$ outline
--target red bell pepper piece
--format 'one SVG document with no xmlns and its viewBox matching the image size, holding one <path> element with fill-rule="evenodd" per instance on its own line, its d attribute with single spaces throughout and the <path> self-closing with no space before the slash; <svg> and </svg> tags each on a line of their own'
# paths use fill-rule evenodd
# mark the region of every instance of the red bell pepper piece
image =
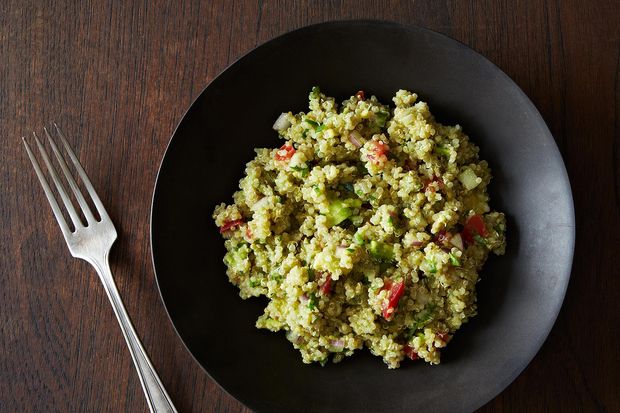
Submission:
<svg viewBox="0 0 620 413">
<path fill-rule="evenodd" d="M 469 217 L 466 221 L 463 229 L 462 236 L 465 242 L 469 245 L 475 244 L 475 237 L 477 236 L 486 237 L 488 233 L 487 232 L 483 219 L 480 215 L 475 214 Z"/>
<path fill-rule="evenodd" d="M 235 220 L 225 221 L 221 228 L 220 229 L 220 233 L 224 233 L 244 223 L 243 219 L 239 219 Z"/>
<path fill-rule="evenodd" d="M 392 283 L 389 287 L 388 300 L 383 306 L 382 310 L 382 314 L 385 319 L 389 321 L 392 317 L 395 311 L 397 305 L 404 292 L 404 284 L 403 280 L 398 282 Z"/>
</svg>

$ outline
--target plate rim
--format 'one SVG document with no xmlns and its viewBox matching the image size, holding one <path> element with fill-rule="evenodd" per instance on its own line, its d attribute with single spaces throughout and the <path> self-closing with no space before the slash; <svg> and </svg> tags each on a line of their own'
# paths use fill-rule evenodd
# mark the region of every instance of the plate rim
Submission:
<svg viewBox="0 0 620 413">
<path fill-rule="evenodd" d="M 544 329 L 545 334 L 541 335 L 534 351 L 520 363 L 506 379 L 498 383 L 493 390 L 484 392 L 484 397 L 479 397 L 475 403 L 470 403 L 473 412 L 490 402 L 507 389 L 526 368 L 539 353 L 554 327 L 565 300 L 572 273 L 576 235 L 575 209 L 571 183 L 562 154 L 545 120 L 536 106 L 515 81 L 498 66 L 484 55 L 461 41 L 438 31 L 419 25 L 379 19 L 334 19 L 306 25 L 287 31 L 258 44 L 235 59 L 219 72 L 200 90 L 180 117 L 169 139 L 160 161 L 153 186 L 149 222 L 149 238 L 151 262 L 159 296 L 171 325 L 177 337 L 191 357 L 204 373 L 225 393 L 253 411 L 258 411 L 252 402 L 237 392 L 231 392 L 212 376 L 196 357 L 183 338 L 173 320 L 163 295 L 157 270 L 153 234 L 155 205 L 162 169 L 178 131 L 188 115 L 209 87 L 223 76 L 233 67 L 265 46 L 279 42 L 284 38 L 306 31 L 316 30 L 328 26 L 334 27 L 359 26 L 373 26 L 397 29 L 409 32 L 425 33 L 453 43 L 460 49 L 473 54 L 489 65 L 517 91 L 521 98 L 530 104 L 538 120 L 544 128 L 544 132 L 541 136 L 552 148 L 559 158 L 562 176 L 562 186 L 566 188 L 569 221 L 561 225 L 571 230 L 566 234 L 569 248 L 565 268 L 560 272 L 562 293 L 558 295 L 559 303 Z"/>
</svg>

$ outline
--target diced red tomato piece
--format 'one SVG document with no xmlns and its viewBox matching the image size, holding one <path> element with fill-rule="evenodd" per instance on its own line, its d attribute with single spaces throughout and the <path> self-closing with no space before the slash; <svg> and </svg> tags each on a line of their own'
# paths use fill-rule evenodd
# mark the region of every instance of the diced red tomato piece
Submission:
<svg viewBox="0 0 620 413">
<path fill-rule="evenodd" d="M 382 288 L 376 291 L 376 294 L 379 294 L 381 291 L 386 290 L 390 290 L 392 286 L 393 282 L 389 279 L 387 279 L 385 280 Z"/>
<path fill-rule="evenodd" d="M 381 141 L 374 141 L 374 146 L 373 151 L 376 156 L 381 156 L 386 154 L 389 150 L 389 146 L 385 143 Z"/>
<path fill-rule="evenodd" d="M 384 304 L 382 308 L 382 314 L 385 319 L 389 321 L 392 317 L 395 311 L 397 305 L 404 292 L 404 284 L 403 280 L 398 282 L 392 283 L 389 287 L 383 286 L 389 288 L 388 299 Z"/>
<path fill-rule="evenodd" d="M 416 360 L 420 358 L 416 351 L 410 346 L 409 345 L 405 345 L 404 348 L 405 355 L 412 360 Z"/>
<path fill-rule="evenodd" d="M 295 153 L 296 152 L 292 145 L 291 145 L 287 143 L 282 146 L 276 153 L 274 158 L 279 161 L 282 161 L 290 159 Z"/>
<path fill-rule="evenodd" d="M 386 160 L 386 154 L 389 150 L 389 146 L 385 143 L 381 141 L 371 141 L 372 146 L 369 150 L 366 156 L 368 160 L 375 164 L 378 164 Z"/>
<path fill-rule="evenodd" d="M 319 289 L 321 294 L 325 295 L 329 295 L 331 293 L 332 289 L 332 281 L 331 274 L 326 272 L 326 276 L 325 280 Z"/>
<path fill-rule="evenodd" d="M 462 236 L 465 242 L 470 245 L 475 243 L 475 236 L 477 235 L 483 237 L 487 237 L 487 232 L 486 227 L 483 220 L 481 216 L 476 214 L 469 217 L 466 221 L 463 229 Z"/>
<path fill-rule="evenodd" d="M 220 233 L 224 233 L 244 223 L 243 219 L 239 219 L 235 220 L 225 221 L 223 225 L 220 228 Z"/>
<path fill-rule="evenodd" d="M 363 90 L 361 90 L 359 91 L 354 95 L 359 99 L 362 100 L 365 100 L 365 92 Z"/>
</svg>

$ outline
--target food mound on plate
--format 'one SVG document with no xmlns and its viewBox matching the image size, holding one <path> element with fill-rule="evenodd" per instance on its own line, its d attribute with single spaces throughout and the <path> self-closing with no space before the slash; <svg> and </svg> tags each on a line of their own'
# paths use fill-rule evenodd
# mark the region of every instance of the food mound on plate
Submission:
<svg viewBox="0 0 620 413">
<path fill-rule="evenodd" d="M 446 126 L 436 122 L 425 102 L 417 101 L 417 94 L 400 89 L 393 98 L 393 108 L 360 91 L 339 105 L 315 86 L 309 95 L 308 113 L 281 113 L 273 126 L 285 143 L 278 148 L 261 148 L 247 165 L 232 204 L 216 206 L 213 216 L 225 240 L 227 276 L 239 288 L 241 298 L 264 295 L 270 300 L 255 326 L 273 331 L 283 331 L 306 363 L 338 362 L 366 346 L 391 368 L 397 368 L 405 358 L 439 364 L 441 351 L 464 322 L 476 314 L 476 282 L 489 253 L 504 254 L 506 222 L 503 213 L 490 210 L 487 187 L 492 177 L 487 162 L 478 158 L 478 149 L 458 126 Z"/>
</svg>

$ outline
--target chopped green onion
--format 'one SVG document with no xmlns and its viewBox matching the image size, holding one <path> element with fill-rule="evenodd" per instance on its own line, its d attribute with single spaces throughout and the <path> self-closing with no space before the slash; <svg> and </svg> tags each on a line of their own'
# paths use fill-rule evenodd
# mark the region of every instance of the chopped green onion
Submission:
<svg viewBox="0 0 620 413">
<path fill-rule="evenodd" d="M 258 280 L 250 278 L 249 281 L 249 283 L 250 287 L 254 288 L 260 285 L 260 280 Z"/>
<path fill-rule="evenodd" d="M 483 238 L 483 237 L 478 234 L 475 234 L 473 237 L 477 244 L 487 246 L 488 244 L 487 240 Z"/>
<path fill-rule="evenodd" d="M 319 123 L 313 120 L 307 118 L 303 120 L 310 125 L 316 130 L 320 125 Z"/>
<path fill-rule="evenodd" d="M 308 268 L 308 277 L 309 281 L 314 281 L 315 279 L 315 270 L 312 268 Z"/>
<path fill-rule="evenodd" d="M 322 132 L 326 127 L 326 125 L 322 124 L 320 125 L 315 129 L 317 133 Z"/>
<path fill-rule="evenodd" d="M 375 115 L 375 121 L 377 125 L 377 126 L 381 127 L 381 128 L 385 126 L 389 113 L 383 112 L 377 112 Z"/>
<path fill-rule="evenodd" d="M 431 303 L 426 306 L 417 316 L 414 323 L 409 327 L 409 333 L 412 337 L 416 331 L 425 326 L 434 319 L 434 313 L 436 306 Z"/>
<path fill-rule="evenodd" d="M 307 177 L 309 173 L 309 168 L 307 167 L 294 166 L 289 169 L 291 169 L 295 171 L 300 172 L 302 177 Z"/>
<path fill-rule="evenodd" d="M 309 299 L 307 306 L 310 310 L 314 309 L 316 307 L 317 303 L 317 297 L 315 293 L 312 293 L 312 294 Z"/>
<path fill-rule="evenodd" d="M 427 260 L 427 262 L 429 266 L 429 272 L 430 274 L 434 274 L 437 273 L 437 267 L 435 262 L 431 260 Z"/>
<path fill-rule="evenodd" d="M 356 232 L 356 233 L 354 236 L 354 242 L 359 245 L 364 245 L 366 241 L 365 240 L 363 236 L 360 233 Z"/>
<path fill-rule="evenodd" d="M 451 253 L 449 254 L 450 264 L 453 266 L 461 266 L 461 264 L 457 257 L 453 254 Z"/>
<path fill-rule="evenodd" d="M 444 156 L 450 156 L 450 148 L 444 145 L 439 144 L 435 146 L 433 150 L 436 154 Z"/>
</svg>

